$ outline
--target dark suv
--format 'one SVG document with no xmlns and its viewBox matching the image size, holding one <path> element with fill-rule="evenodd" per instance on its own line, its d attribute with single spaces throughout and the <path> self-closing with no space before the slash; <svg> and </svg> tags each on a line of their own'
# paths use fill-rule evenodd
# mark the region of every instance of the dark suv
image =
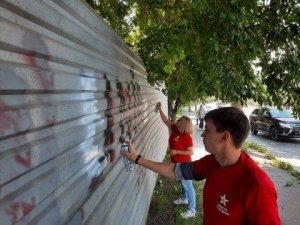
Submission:
<svg viewBox="0 0 300 225">
<path fill-rule="evenodd" d="M 277 141 L 281 137 L 300 137 L 300 120 L 295 119 L 290 111 L 286 110 L 279 110 L 275 108 L 269 108 L 265 107 L 263 108 L 255 109 L 250 116 L 251 133 L 256 134 L 260 131 L 270 134 L 272 139 Z"/>
</svg>

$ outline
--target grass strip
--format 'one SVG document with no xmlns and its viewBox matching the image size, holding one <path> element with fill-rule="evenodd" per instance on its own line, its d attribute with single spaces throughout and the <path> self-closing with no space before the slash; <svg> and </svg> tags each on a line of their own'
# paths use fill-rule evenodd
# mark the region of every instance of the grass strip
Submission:
<svg viewBox="0 0 300 225">
<path fill-rule="evenodd" d="M 263 154 L 264 154 L 264 158 L 271 160 L 272 164 L 272 165 L 284 170 L 288 171 L 289 174 L 297 179 L 298 183 L 300 182 L 300 172 L 294 169 L 292 165 L 289 163 L 282 161 L 278 159 L 273 155 L 271 153 L 267 148 L 263 146 L 253 142 L 246 141 L 243 146 L 242 148 L 247 152 L 247 151 L 249 148 L 254 149 L 254 150 Z M 286 186 L 290 186 L 295 182 L 293 181 L 288 184 L 284 185 Z"/>
<path fill-rule="evenodd" d="M 181 187 L 179 182 L 169 179 L 163 177 L 158 175 L 157 181 L 150 206 L 147 220 L 146 225 L 201 225 L 203 216 L 202 205 L 203 198 L 202 200 L 203 181 L 199 182 L 193 181 L 194 188 L 196 193 L 196 206 L 197 210 L 195 218 L 187 219 L 183 219 L 179 213 L 183 212 L 187 210 L 187 206 L 174 206 L 173 201 L 181 197 Z M 167 154 L 163 162 L 170 162 L 170 156 L 171 155 Z"/>
</svg>

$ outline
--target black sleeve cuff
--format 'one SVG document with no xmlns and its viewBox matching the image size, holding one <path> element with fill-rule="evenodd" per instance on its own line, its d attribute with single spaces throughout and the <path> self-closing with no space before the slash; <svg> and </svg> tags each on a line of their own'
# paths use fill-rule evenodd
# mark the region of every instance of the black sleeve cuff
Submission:
<svg viewBox="0 0 300 225">
<path fill-rule="evenodd" d="M 181 163 L 183 164 L 177 163 L 175 166 L 175 179 L 178 180 L 203 180 L 204 178 L 205 177 L 197 176 L 196 175 L 193 168 L 193 162 L 188 162 L 186 163 Z"/>
</svg>

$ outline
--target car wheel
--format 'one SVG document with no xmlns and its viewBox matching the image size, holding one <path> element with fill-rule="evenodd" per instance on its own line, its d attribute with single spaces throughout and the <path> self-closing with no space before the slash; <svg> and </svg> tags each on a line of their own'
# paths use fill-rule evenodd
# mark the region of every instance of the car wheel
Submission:
<svg viewBox="0 0 300 225">
<path fill-rule="evenodd" d="M 279 140 L 279 132 L 277 128 L 273 127 L 271 129 L 271 138 L 274 140 Z"/>
<path fill-rule="evenodd" d="M 251 126 L 251 133 L 255 135 L 259 132 L 257 131 L 259 130 L 255 129 L 255 124 L 253 123 L 252 122 L 250 128 Z"/>
</svg>

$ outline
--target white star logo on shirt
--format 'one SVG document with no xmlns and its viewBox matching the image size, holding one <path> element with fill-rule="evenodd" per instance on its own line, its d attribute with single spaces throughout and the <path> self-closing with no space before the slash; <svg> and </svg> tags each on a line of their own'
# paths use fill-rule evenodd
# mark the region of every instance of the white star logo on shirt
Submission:
<svg viewBox="0 0 300 225">
<path fill-rule="evenodd" d="M 226 199 L 226 194 L 222 195 L 224 196 L 220 195 L 220 203 L 224 205 L 226 208 L 226 204 L 229 200 Z"/>
</svg>

